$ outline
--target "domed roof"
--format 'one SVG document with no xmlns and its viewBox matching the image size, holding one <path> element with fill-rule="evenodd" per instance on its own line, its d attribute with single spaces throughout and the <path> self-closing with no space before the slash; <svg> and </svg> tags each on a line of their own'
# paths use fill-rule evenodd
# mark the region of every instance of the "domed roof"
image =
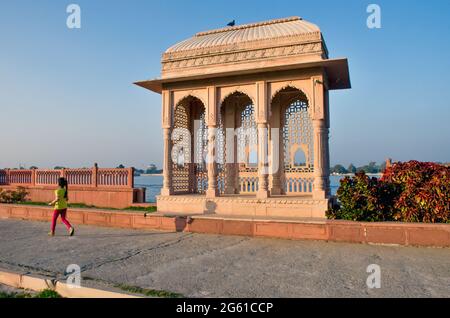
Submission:
<svg viewBox="0 0 450 318">
<path fill-rule="evenodd" d="M 319 27 L 298 17 L 291 17 L 250 24 L 241 25 L 197 33 L 196 35 L 169 48 L 162 56 L 162 77 L 172 76 L 181 71 L 191 73 L 195 70 L 200 73 L 211 70 L 200 70 L 214 66 L 226 67 L 230 66 L 246 68 L 243 63 L 252 63 L 256 61 L 269 61 L 279 60 L 281 64 L 293 62 L 300 59 L 321 60 L 328 58 L 328 53 Z M 246 65 L 251 68 L 255 65 Z"/>
<path fill-rule="evenodd" d="M 347 59 L 329 59 L 326 45 L 319 27 L 298 17 L 292 17 L 229 27 L 198 33 L 192 37 L 172 46 L 163 53 L 162 61 L 161 77 L 157 79 L 137 82 L 136 84 L 161 94 L 163 85 L 184 81 L 212 79 L 228 76 L 237 76 L 262 73 L 316 68 L 323 68 L 327 74 L 329 82 L 329 89 L 341 89 L 350 87 Z"/>
<path fill-rule="evenodd" d="M 298 17 L 290 17 L 292 18 L 277 19 L 264 22 L 242 25 L 197 33 L 194 37 L 185 40 L 169 48 L 165 53 L 170 53 L 228 45 L 236 45 L 247 42 L 289 37 L 314 33 L 320 33 L 319 27 Z"/>
</svg>

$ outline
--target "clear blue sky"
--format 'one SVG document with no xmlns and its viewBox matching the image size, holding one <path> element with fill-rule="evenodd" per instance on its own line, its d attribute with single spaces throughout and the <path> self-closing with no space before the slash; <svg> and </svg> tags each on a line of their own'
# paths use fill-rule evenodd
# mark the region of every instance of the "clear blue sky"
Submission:
<svg viewBox="0 0 450 318">
<path fill-rule="evenodd" d="M 16 167 L 20 164 L 27 166 L 52 167 L 56 165 L 75 167 L 90 166 L 96 161 L 102 166 L 131 165 L 139 167 L 152 163 L 162 164 L 162 138 L 160 120 L 160 96 L 133 85 L 134 81 L 159 76 L 161 53 L 170 46 L 200 31 L 221 27 L 234 18 L 239 24 L 296 15 L 321 26 L 331 57 L 348 57 L 353 88 L 346 91 L 336 91 L 331 94 L 331 134 L 330 143 L 332 163 L 363 165 L 371 160 L 379 162 L 388 157 L 400 160 L 450 161 L 450 90 L 448 86 L 450 39 L 450 1 L 377 1 L 293 1 L 281 0 L 275 1 L 147 0 L 118 1 L 94 0 L 43 0 L 39 1 L 1 0 L 0 8 L 0 167 Z M 382 11 L 382 30 L 371 30 L 366 27 L 366 6 L 371 3 L 380 4 Z M 78 3 L 82 10 L 82 29 L 70 31 L 66 26 L 66 7 L 71 3 Z"/>
</svg>

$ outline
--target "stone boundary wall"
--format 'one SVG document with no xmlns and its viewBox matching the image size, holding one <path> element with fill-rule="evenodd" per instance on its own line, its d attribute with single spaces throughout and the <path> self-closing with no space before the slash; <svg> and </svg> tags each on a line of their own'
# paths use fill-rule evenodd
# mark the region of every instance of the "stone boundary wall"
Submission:
<svg viewBox="0 0 450 318">
<path fill-rule="evenodd" d="M 106 208 L 113 208 L 122 209 L 141 204 L 145 202 L 145 189 L 105 189 L 97 188 L 71 187 L 69 186 L 69 203 L 77 203 L 89 205 Z M 54 191 L 56 190 L 56 186 L 52 187 L 34 186 L 36 187 L 24 187 L 28 193 L 27 198 L 29 201 L 36 202 L 50 202 L 54 200 L 55 196 Z M 14 186 L 0 186 L 0 189 L 7 190 L 15 190 L 18 188 Z"/>
<path fill-rule="evenodd" d="M 70 209 L 68 213 L 69 220 L 75 224 L 147 230 L 158 230 L 176 232 L 187 232 L 224 235 L 240 235 L 244 236 L 300 240 L 317 240 L 335 242 L 413 246 L 438 247 L 450 247 L 450 224 L 393 223 L 395 222 L 375 223 L 327 220 L 319 221 L 256 220 L 205 216 L 194 216 L 189 218 L 178 216 L 165 216 L 161 214 L 150 214 L 130 212 L 83 209 Z M 7 218 L 51 222 L 52 208 L 0 204 L 0 218 Z"/>
<path fill-rule="evenodd" d="M 93 168 L 73 169 L 57 169 L 53 170 L 43 169 L 19 170 L 4 169 L 0 170 L 0 186 L 4 185 L 19 186 L 56 186 L 60 177 L 66 178 L 70 186 L 76 187 L 109 188 L 119 188 L 132 189 L 134 186 L 134 168 L 115 169 L 109 168 L 99 168 L 96 164 Z"/>
<path fill-rule="evenodd" d="M 54 198 L 54 191 L 57 186 L 58 178 L 64 177 L 68 180 L 70 196 L 69 197 L 71 203 L 78 203 L 109 208 L 126 208 L 131 206 L 135 203 L 145 203 L 145 189 L 138 188 L 134 188 L 134 168 L 119 169 L 99 168 L 96 164 L 93 168 L 77 169 L 44 170 L 40 169 L 24 170 L 9 170 L 11 169 L 0 170 L 0 189 L 10 190 L 14 190 L 20 187 L 25 188 L 29 194 L 27 199 L 36 202 L 51 202 Z"/>
</svg>

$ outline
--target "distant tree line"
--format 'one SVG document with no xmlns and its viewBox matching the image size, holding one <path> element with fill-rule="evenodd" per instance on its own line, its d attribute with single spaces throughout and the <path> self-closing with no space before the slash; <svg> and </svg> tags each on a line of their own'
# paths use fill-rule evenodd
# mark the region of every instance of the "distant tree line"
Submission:
<svg viewBox="0 0 450 318">
<path fill-rule="evenodd" d="M 376 162 L 371 162 L 368 164 L 357 168 L 354 164 L 350 164 L 347 168 L 340 164 L 336 164 L 335 166 L 331 167 L 330 173 L 335 174 L 354 174 L 358 172 L 363 171 L 366 173 L 374 174 L 379 173 L 383 173 L 386 167 L 386 161 L 378 165 Z M 135 169 L 135 173 L 138 175 L 143 174 L 160 174 L 164 171 L 162 169 L 158 169 L 156 165 L 151 164 L 145 169 Z M 450 162 L 445 163 L 437 162 L 435 163 L 438 164 L 450 167 Z M 12 168 L 12 170 L 26 170 L 26 168 L 22 166 L 18 168 Z M 54 169 L 57 170 L 66 169 L 62 166 L 55 166 Z M 121 164 L 116 167 L 119 169 L 125 169 L 125 165 Z M 38 169 L 38 166 L 32 166 L 28 169 Z"/>
<path fill-rule="evenodd" d="M 135 169 L 135 175 L 140 176 L 138 175 L 145 174 L 160 174 L 164 171 L 162 169 L 158 169 L 156 165 L 152 164 L 151 164 L 145 169 Z"/>
<path fill-rule="evenodd" d="M 367 165 L 362 166 L 357 168 L 354 164 L 350 164 L 346 169 L 343 165 L 339 164 L 338 164 L 331 168 L 330 172 L 333 174 L 354 174 L 358 172 L 364 171 L 366 173 L 374 174 L 378 173 L 382 173 L 385 169 L 386 167 L 386 163 L 384 162 L 379 165 L 375 162 L 371 162 Z"/>
</svg>

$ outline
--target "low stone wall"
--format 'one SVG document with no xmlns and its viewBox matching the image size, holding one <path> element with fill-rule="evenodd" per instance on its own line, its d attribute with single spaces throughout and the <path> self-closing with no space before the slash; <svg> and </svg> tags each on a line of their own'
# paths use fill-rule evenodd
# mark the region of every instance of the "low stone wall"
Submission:
<svg viewBox="0 0 450 318">
<path fill-rule="evenodd" d="M 282 221 L 219 219 L 207 217 L 194 217 L 194 221 L 189 227 L 189 231 L 194 232 L 227 235 L 239 235 L 300 240 L 320 240 L 338 242 L 414 246 L 450 247 L 450 225 L 444 224 L 425 224 L 384 222 L 376 223 L 355 222 L 327 220 L 321 221 Z"/>
<path fill-rule="evenodd" d="M 158 211 L 164 213 L 182 213 L 187 215 L 200 213 L 209 214 L 225 215 L 228 216 L 233 215 L 253 217 L 286 217 L 309 218 L 326 218 L 325 213 L 329 205 L 329 199 L 317 200 L 307 197 L 302 197 L 268 198 L 263 200 L 255 198 L 242 196 L 240 197 L 227 197 L 207 198 L 203 196 L 182 195 L 164 196 L 159 195 L 157 198 Z"/>
<path fill-rule="evenodd" d="M 73 225 L 89 225 L 107 227 L 138 229 L 150 229 L 168 231 L 185 231 L 186 220 L 181 218 L 170 218 L 162 216 L 147 214 L 143 212 L 104 210 L 90 209 L 69 209 L 67 217 Z M 48 207 L 0 204 L 0 218 L 7 218 L 27 220 L 50 222 L 53 214 L 53 209 Z"/>
<path fill-rule="evenodd" d="M 170 217 L 159 214 L 147 214 L 134 212 L 85 209 L 69 209 L 68 218 L 75 224 L 80 224 L 135 229 L 171 231 L 226 235 L 236 235 L 297 240 L 317 240 L 339 242 L 371 244 L 382 244 L 412 246 L 445 247 L 450 247 L 450 224 L 425 224 L 384 222 L 386 223 L 373 223 L 325 220 L 321 221 L 301 220 L 259 220 L 231 218 L 212 216 L 192 216 L 189 220 L 185 217 L 177 216 Z M 50 221 L 52 213 L 52 208 L 28 206 L 0 204 L 0 218 L 11 218 L 38 221 Z"/>
<path fill-rule="evenodd" d="M 145 189 L 115 189 L 101 188 L 81 187 L 69 187 L 69 195 L 70 203 L 77 203 L 108 208 L 114 208 L 121 209 L 129 207 L 136 203 L 140 203 L 145 202 Z M 29 193 L 27 197 L 28 200 L 34 202 L 50 202 L 54 200 L 56 186 L 52 187 L 44 186 L 25 186 L 26 191 Z M 16 190 L 18 186 L 0 186 L 1 189 L 8 190 Z"/>
</svg>

